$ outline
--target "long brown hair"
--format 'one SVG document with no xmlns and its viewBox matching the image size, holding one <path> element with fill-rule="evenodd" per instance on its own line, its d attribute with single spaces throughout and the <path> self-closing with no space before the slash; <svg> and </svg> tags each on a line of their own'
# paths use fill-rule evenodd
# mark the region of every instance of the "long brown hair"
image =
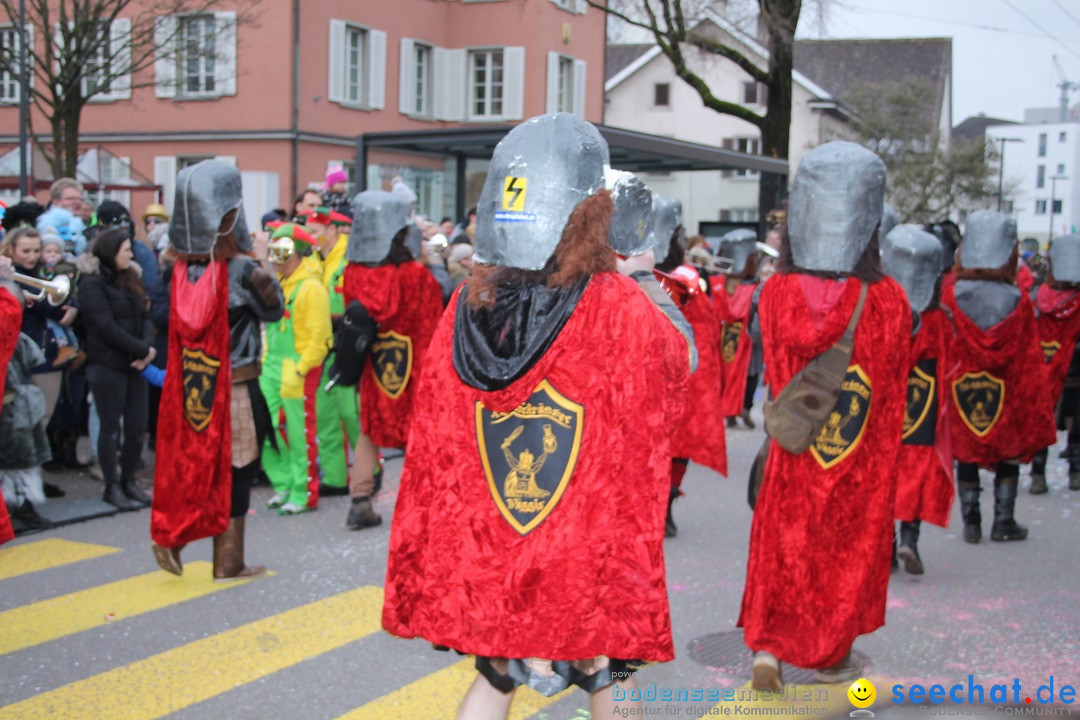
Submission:
<svg viewBox="0 0 1080 720">
<path fill-rule="evenodd" d="M 145 303 L 147 299 L 146 293 L 139 273 L 130 267 L 120 271 L 116 265 L 116 258 L 124 241 L 132 241 L 126 228 L 113 228 L 102 233 L 95 239 L 92 254 L 97 257 L 102 266 L 109 269 L 115 275 L 114 284 L 136 296 L 140 302 Z"/>
</svg>

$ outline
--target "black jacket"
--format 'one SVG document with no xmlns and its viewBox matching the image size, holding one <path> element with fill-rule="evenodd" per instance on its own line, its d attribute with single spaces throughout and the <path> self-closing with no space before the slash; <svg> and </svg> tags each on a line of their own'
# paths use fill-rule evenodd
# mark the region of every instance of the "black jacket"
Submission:
<svg viewBox="0 0 1080 720">
<path fill-rule="evenodd" d="M 144 301 L 115 284 L 115 274 L 109 269 L 101 266 L 93 256 L 80 256 L 80 269 L 83 273 L 79 283 L 80 311 L 84 316 L 87 333 L 86 352 L 88 365 L 100 364 L 115 370 L 137 372 L 129 366 L 132 361 L 144 358 L 149 352 L 154 335 L 153 324 Z"/>
</svg>

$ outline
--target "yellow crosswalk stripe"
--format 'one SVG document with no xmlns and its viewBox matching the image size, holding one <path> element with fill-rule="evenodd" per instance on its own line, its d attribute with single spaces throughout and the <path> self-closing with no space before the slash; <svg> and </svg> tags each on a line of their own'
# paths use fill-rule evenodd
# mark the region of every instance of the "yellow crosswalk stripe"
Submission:
<svg viewBox="0 0 1080 720">
<path fill-rule="evenodd" d="M 0 613 L 0 655 L 53 640 L 61 637 L 162 608 L 250 582 L 246 580 L 227 583 L 215 583 L 212 578 L 212 565 L 208 562 L 193 562 L 186 565 L 184 577 L 177 577 L 160 570 L 26 605 Z"/>
<path fill-rule="evenodd" d="M 127 720 L 154 720 L 380 631 L 383 589 L 367 586 L 308 604 L 244 625 L 0 708 L 0 720 L 27 720 L 50 717 L 80 720 L 123 717 Z"/>
<path fill-rule="evenodd" d="M 384 720 L 388 718 L 422 718 L 426 720 L 454 720 L 458 706 L 477 676 L 474 659 L 468 658 L 413 682 L 341 716 L 336 720 Z M 551 697 L 545 696 L 529 688 L 520 688 L 516 691 L 509 716 L 510 720 L 523 720 L 561 699 L 574 690 L 568 690 Z"/>
<path fill-rule="evenodd" d="M 718 703 L 710 715 L 782 715 L 786 717 L 840 717 L 855 709 L 848 698 L 850 683 L 786 685 L 784 692 L 776 696 L 768 692 L 753 691 L 750 682 L 734 690 L 734 699 Z M 877 687 L 884 687 L 888 681 L 880 677 L 869 678 Z"/>
<path fill-rule="evenodd" d="M 0 580 L 108 555 L 119 552 L 119 548 L 59 539 L 48 539 L 7 548 L 0 547 Z"/>
</svg>

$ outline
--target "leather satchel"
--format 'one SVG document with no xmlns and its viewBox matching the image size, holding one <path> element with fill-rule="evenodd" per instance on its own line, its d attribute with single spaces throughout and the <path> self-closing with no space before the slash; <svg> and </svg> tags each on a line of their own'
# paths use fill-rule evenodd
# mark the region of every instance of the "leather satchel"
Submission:
<svg viewBox="0 0 1080 720">
<path fill-rule="evenodd" d="M 810 362 L 793 377 L 774 400 L 765 402 L 763 408 L 766 432 L 784 449 L 794 454 L 805 452 L 819 435 L 838 399 L 853 350 L 853 335 L 862 311 L 869 287 L 862 282 L 858 301 L 847 328 L 834 345 Z"/>
</svg>

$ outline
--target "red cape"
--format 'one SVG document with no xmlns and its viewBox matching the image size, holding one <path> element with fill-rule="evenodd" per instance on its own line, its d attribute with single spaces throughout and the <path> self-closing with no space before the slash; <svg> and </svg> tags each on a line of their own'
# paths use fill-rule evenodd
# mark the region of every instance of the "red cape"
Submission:
<svg viewBox="0 0 1080 720">
<path fill-rule="evenodd" d="M 713 297 L 721 323 L 720 350 L 722 381 L 721 412 L 727 417 L 739 415 L 743 409 L 748 370 L 753 348 L 748 326 L 752 297 L 760 283 L 744 283 L 737 286 L 734 296 L 729 296 L 722 285 L 718 291 L 714 289 Z"/>
<path fill-rule="evenodd" d="M 534 366 L 503 391 L 484 392 L 463 384 L 451 363 L 456 295 L 437 329 L 422 378 L 391 531 L 383 621 L 386 630 L 402 637 L 420 636 L 434 643 L 477 655 L 517 658 L 580 659 L 602 655 L 623 659 L 671 660 L 673 652 L 663 556 L 664 522 L 669 492 L 670 420 L 681 413 L 688 371 L 685 348 L 673 341 L 667 322 L 633 281 L 613 273 L 595 274 L 557 338 Z M 524 534 L 514 528 L 494 498 L 508 466 L 497 456 L 485 471 L 483 458 L 494 454 L 478 428 L 480 415 L 490 412 L 522 412 L 544 406 L 526 405 L 544 381 L 581 410 L 574 465 L 544 520 Z M 561 453 L 569 454 L 572 444 L 560 442 Z"/>
<path fill-rule="evenodd" d="M 212 263 L 194 285 L 189 281 L 186 260 L 179 259 L 173 272 L 169 327 L 167 371 L 160 404 L 151 525 L 152 539 L 168 549 L 225 532 L 229 519 L 232 483 L 230 406 L 231 393 L 230 330 L 228 319 L 228 262 Z"/>
<path fill-rule="evenodd" d="M 1054 290 L 1044 283 L 1036 292 L 1036 308 L 1038 312 L 1036 323 L 1039 340 L 1045 364 L 1045 387 L 1047 394 L 1046 400 L 1051 407 L 1055 406 L 1062 392 L 1077 340 L 1080 335 L 1080 289 Z"/>
<path fill-rule="evenodd" d="M 19 338 L 22 316 L 22 307 L 16 298 L 6 289 L 0 289 L 0 398 L 3 398 L 8 366 Z M 14 538 L 13 530 L 5 503 L 0 500 L 0 544 L 9 541 Z"/>
<path fill-rule="evenodd" d="M 951 437 L 949 429 L 949 389 L 943 380 L 948 370 L 948 351 L 952 337 L 952 326 L 948 314 L 936 308 L 922 313 L 920 329 L 913 340 L 909 366 L 908 406 L 905 412 L 905 436 L 900 447 L 897 469 L 896 519 L 909 522 L 918 519 L 943 527 L 948 526 L 954 494 Z M 928 402 L 925 392 L 928 382 L 934 382 L 933 396 L 937 402 Z M 917 390 L 921 393 L 917 398 L 912 393 Z"/>
<path fill-rule="evenodd" d="M 954 458 L 962 462 L 975 463 L 991 469 L 1000 461 L 1027 462 L 1038 451 L 1056 443 L 1056 434 L 1052 409 L 1043 386 L 1044 368 L 1043 354 L 1038 342 L 1032 305 L 1027 295 L 1022 294 L 1014 311 L 1000 323 L 984 332 L 956 306 L 954 286 L 948 286 L 943 295 L 942 304 L 952 312 L 955 331 L 955 342 L 946 383 L 950 392 L 950 420 Z"/>
<path fill-rule="evenodd" d="M 417 262 L 408 262 L 398 266 L 390 264 L 371 268 L 350 262 L 345 268 L 343 290 L 345 304 L 358 299 L 379 325 L 379 335 L 360 380 L 360 412 L 363 432 L 379 447 L 404 447 L 408 437 L 411 410 L 427 349 L 442 312 L 441 288 L 428 269 Z M 393 384 L 381 383 L 376 376 L 377 354 L 384 340 L 389 349 L 388 358 L 397 350 L 402 361 L 396 365 L 397 378 Z"/>
<path fill-rule="evenodd" d="M 871 285 L 854 338 L 852 368 L 837 406 L 835 432 L 848 435 L 840 444 L 827 437 L 828 425 L 810 450 L 795 456 L 772 442 L 762 486 L 753 517 L 746 585 L 739 622 L 749 648 L 771 652 L 782 660 L 801 667 L 822 668 L 840 661 L 856 637 L 883 626 L 889 575 L 895 493 L 894 471 L 900 442 L 912 317 L 903 291 L 895 281 L 887 278 Z M 812 359 L 833 345 L 848 324 L 860 292 L 860 282 L 826 280 L 793 274 L 777 274 L 763 286 L 759 307 L 765 361 L 777 392 Z M 813 455 L 820 450 L 825 464 Z"/>
</svg>

